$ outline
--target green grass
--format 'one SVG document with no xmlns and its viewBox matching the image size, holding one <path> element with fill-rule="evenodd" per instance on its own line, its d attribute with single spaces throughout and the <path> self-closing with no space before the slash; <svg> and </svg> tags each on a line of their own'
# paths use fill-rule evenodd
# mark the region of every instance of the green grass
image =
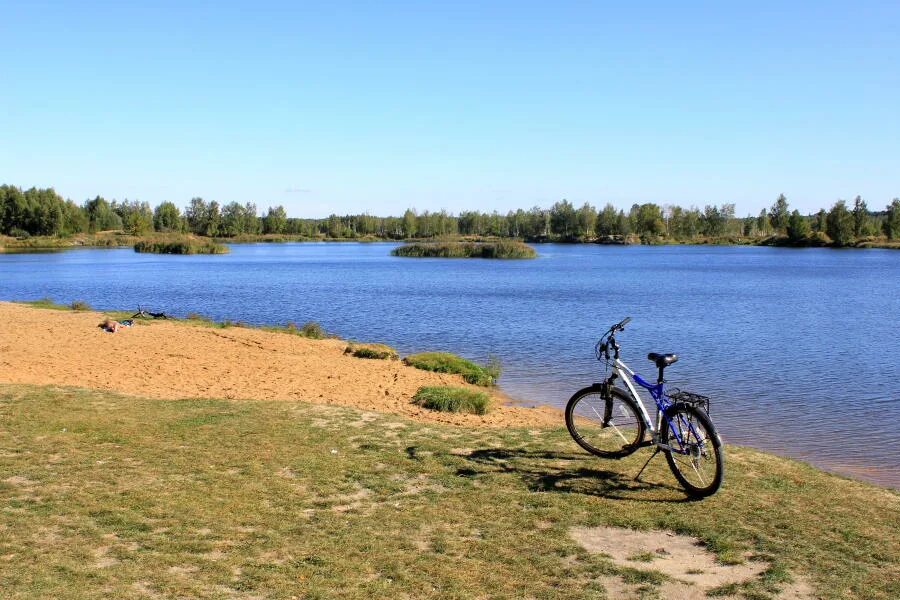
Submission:
<svg viewBox="0 0 900 600">
<path fill-rule="evenodd" d="M 429 409 L 442 412 L 469 413 L 480 415 L 486 414 L 490 408 L 490 398 L 487 393 L 454 386 L 425 386 L 418 389 L 413 398 L 414 403 Z"/>
<path fill-rule="evenodd" d="M 462 375 L 465 381 L 472 384 L 484 386 L 492 386 L 500 376 L 500 364 L 495 358 L 486 366 L 479 365 L 474 362 L 451 353 L 441 352 L 425 352 L 407 356 L 404 360 L 406 364 L 422 370 L 445 373 L 453 373 Z"/>
<path fill-rule="evenodd" d="M 135 252 L 141 253 L 174 254 L 186 255 L 191 254 L 225 254 L 229 252 L 228 246 L 214 242 L 210 240 L 200 240 L 189 238 L 163 238 L 159 239 L 150 239 L 138 241 L 134 246 Z"/>
<path fill-rule="evenodd" d="M 4 598 L 348 598 L 604 598 L 600 577 L 616 574 L 641 584 L 652 598 L 662 578 L 650 563 L 638 569 L 619 568 L 606 556 L 588 553 L 569 538 L 569 528 L 602 525 L 664 529 L 697 536 L 724 561 L 740 560 L 746 554 L 766 559 L 773 567 L 755 582 L 735 590 L 753 598 L 770 598 L 788 577 L 804 576 L 820 598 L 900 598 L 900 538 L 896 526 L 900 496 L 895 492 L 826 474 L 801 463 L 729 445 L 727 483 L 717 495 L 700 502 L 688 502 L 660 457 L 652 461 L 640 483 L 632 480 L 650 450 L 616 461 L 603 461 L 580 451 L 562 427 L 552 430 L 455 428 L 337 407 L 292 402 L 201 400 L 162 401 L 75 389 L 0 385 L 0 589 Z"/>
<path fill-rule="evenodd" d="M 370 343 L 350 342 L 343 353 L 359 358 L 386 360 L 395 360 L 399 359 L 399 354 L 395 348 L 384 344 L 374 343 Z"/>
<path fill-rule="evenodd" d="M 392 256 L 407 257 L 469 258 L 522 259 L 536 257 L 536 252 L 532 247 L 519 241 L 507 240 L 500 240 L 492 242 L 440 242 L 412 243 L 397 247 L 392 252 Z"/>
</svg>

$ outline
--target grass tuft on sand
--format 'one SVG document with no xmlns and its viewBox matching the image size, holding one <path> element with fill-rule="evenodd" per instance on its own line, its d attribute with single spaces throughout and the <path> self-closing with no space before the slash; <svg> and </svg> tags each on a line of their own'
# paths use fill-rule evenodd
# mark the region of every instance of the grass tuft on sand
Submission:
<svg viewBox="0 0 900 600">
<path fill-rule="evenodd" d="M 482 415 L 486 414 L 490 408 L 491 401 L 487 393 L 454 386 L 424 386 L 417 391 L 413 398 L 413 402 L 425 408 L 442 412 L 467 413 Z"/>
<path fill-rule="evenodd" d="M 498 360 L 492 359 L 486 367 L 454 354 L 445 352 L 424 352 L 404 357 L 404 363 L 419 369 L 435 372 L 460 374 L 467 383 L 488 387 L 495 384 L 500 375 L 500 365 Z"/>
<path fill-rule="evenodd" d="M 360 358 L 383 360 L 399 360 L 399 354 L 396 349 L 386 344 L 354 342 L 351 341 L 345 349 L 343 353 L 352 355 L 353 357 Z"/>
<path fill-rule="evenodd" d="M 648 455 L 645 451 L 617 461 L 604 461 L 580 451 L 562 427 L 550 430 L 463 428 L 419 423 L 396 416 L 333 406 L 284 401 L 158 400 L 71 388 L 0 385 L 0 511 L 0 588 L 8 598 L 267 597 L 339 598 L 610 597 L 604 587 L 610 577 L 632 582 L 648 597 L 664 597 L 669 578 L 655 570 L 655 562 L 621 566 L 605 555 L 587 551 L 570 536 L 573 529 L 611 526 L 695 535 L 724 563 L 763 560 L 772 566 L 755 579 L 727 588 L 748 598 L 773 598 L 791 579 L 808 581 L 816 597 L 886 599 L 900 597 L 900 540 L 896 528 L 900 497 L 896 492 L 830 475 L 798 462 L 730 445 L 727 483 L 717 495 L 699 502 L 689 502 L 661 459 L 652 460 L 640 482 L 633 479 Z"/>
</svg>

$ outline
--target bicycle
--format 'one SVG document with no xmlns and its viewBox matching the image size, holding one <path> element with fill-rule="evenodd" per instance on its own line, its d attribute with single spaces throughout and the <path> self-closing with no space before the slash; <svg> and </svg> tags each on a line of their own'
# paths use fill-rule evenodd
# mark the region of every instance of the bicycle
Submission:
<svg viewBox="0 0 900 600">
<path fill-rule="evenodd" d="M 679 360 L 676 354 L 649 353 L 648 358 L 658 369 L 657 384 L 649 383 L 620 360 L 620 347 L 616 340 L 616 333 L 622 331 L 632 318 L 627 317 L 607 331 L 595 345 L 597 360 L 605 361 L 609 375 L 604 381 L 579 390 L 568 401 L 565 412 L 566 426 L 574 440 L 584 449 L 597 456 L 616 459 L 628 456 L 640 448 L 652 446 L 656 449 L 635 478 L 637 480 L 652 458 L 662 451 L 674 476 L 690 496 L 705 497 L 714 494 L 721 486 L 724 474 L 724 453 L 721 440 L 709 416 L 709 398 L 690 392 L 666 389 L 664 369 Z M 655 427 L 632 381 L 649 392 L 657 407 Z M 614 385 L 618 378 L 624 383 L 625 389 Z M 644 440 L 647 430 L 651 434 L 650 439 Z"/>
</svg>

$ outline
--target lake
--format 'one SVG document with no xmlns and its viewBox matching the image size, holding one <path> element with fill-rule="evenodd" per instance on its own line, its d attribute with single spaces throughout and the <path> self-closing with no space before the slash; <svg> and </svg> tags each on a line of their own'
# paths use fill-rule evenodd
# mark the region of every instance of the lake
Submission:
<svg viewBox="0 0 900 600">
<path fill-rule="evenodd" d="M 400 258 L 389 256 L 394 244 L 320 243 L 231 245 L 231 255 L 179 256 L 136 254 L 130 249 L 81 249 L 54 253 L 0 254 L 0 300 L 49 298 L 66 303 L 78 298 L 98 308 L 145 308 L 183 316 L 190 312 L 255 324 L 315 321 L 344 338 L 391 343 L 403 353 L 445 349 L 481 361 L 495 354 L 503 364 L 502 390 L 519 401 L 563 406 L 574 391 L 602 378 L 601 364 L 594 359 L 593 344 L 610 325 L 629 315 L 634 320 L 619 337 L 623 359 L 638 372 L 652 378 L 655 368 L 645 359 L 648 352 L 678 352 L 680 361 L 666 371 L 670 380 L 712 397 L 711 415 L 726 442 L 747 445 L 806 460 L 827 469 L 900 488 L 900 342 L 900 252 L 888 250 L 791 249 L 762 247 L 537 245 L 539 259 L 518 261 Z"/>
</svg>

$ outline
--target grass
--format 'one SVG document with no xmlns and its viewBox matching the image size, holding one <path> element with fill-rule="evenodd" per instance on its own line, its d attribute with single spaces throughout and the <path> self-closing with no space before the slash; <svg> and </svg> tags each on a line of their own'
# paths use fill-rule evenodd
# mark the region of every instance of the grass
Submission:
<svg viewBox="0 0 900 600">
<path fill-rule="evenodd" d="M 406 364 L 422 370 L 445 373 L 453 373 L 462 375 L 465 381 L 472 384 L 484 386 L 490 386 L 495 384 L 500 375 L 500 362 L 493 358 L 487 366 L 478 365 L 474 362 L 451 353 L 441 352 L 426 352 L 410 355 L 403 359 Z"/>
<path fill-rule="evenodd" d="M 701 502 L 688 502 L 661 459 L 652 461 L 640 483 L 632 480 L 648 452 L 606 462 L 581 452 L 563 429 L 545 430 L 444 427 L 339 407 L 292 402 L 203 400 L 152 400 L 79 389 L 0 385 L 0 586 L 4 598 L 188 597 L 195 598 L 511 598 L 605 598 L 601 577 L 615 574 L 640 583 L 652 598 L 663 578 L 650 563 L 638 569 L 619 568 L 606 556 L 586 552 L 568 536 L 571 527 L 611 525 L 643 529 L 659 528 L 697 536 L 724 561 L 740 560 L 748 553 L 774 565 L 761 577 L 735 591 L 753 598 L 771 598 L 787 578 L 804 576 L 819 597 L 888 599 L 900 596 L 900 540 L 896 527 L 900 498 L 897 493 L 830 475 L 797 462 L 729 445 L 729 474 L 721 492 Z"/>
<path fill-rule="evenodd" d="M 533 248 L 519 241 L 507 240 L 500 240 L 492 242 L 440 242 L 412 243 L 400 246 L 392 250 L 392 255 L 402 257 L 474 258 L 515 259 L 535 258 L 537 254 Z"/>
<path fill-rule="evenodd" d="M 134 246 L 134 251 L 140 253 L 173 254 L 187 255 L 194 254 L 225 254 L 229 252 L 228 246 L 209 240 L 199 240 L 185 237 L 183 238 L 170 238 L 150 239 L 138 241 Z"/>
<path fill-rule="evenodd" d="M 395 360 L 399 359 L 399 353 L 392 347 L 384 344 L 374 343 L 368 343 L 350 342 L 343 353 L 359 358 L 386 360 Z"/>
<path fill-rule="evenodd" d="M 425 386 L 418 389 L 413 398 L 413 402 L 425 408 L 442 412 L 469 413 L 480 415 L 486 414 L 490 407 L 490 398 L 487 393 L 454 386 Z"/>
</svg>

